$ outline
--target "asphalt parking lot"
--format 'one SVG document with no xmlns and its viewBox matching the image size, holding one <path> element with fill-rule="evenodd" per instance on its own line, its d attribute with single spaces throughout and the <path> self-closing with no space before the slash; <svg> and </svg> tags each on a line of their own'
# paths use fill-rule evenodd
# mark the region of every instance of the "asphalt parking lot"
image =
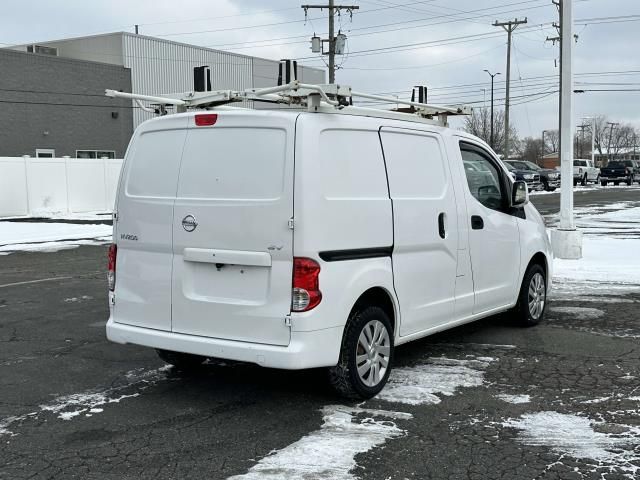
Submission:
<svg viewBox="0 0 640 480">
<path fill-rule="evenodd" d="M 108 314 L 106 298 L 106 246 L 83 246 L 53 253 L 13 253 L 0 259 L 0 479 L 53 478 L 106 479 L 254 478 L 381 479 L 640 479 L 640 288 L 560 289 L 552 295 L 545 323 L 531 329 L 516 328 L 508 314 L 493 317 L 415 342 L 396 350 L 396 368 L 386 394 L 361 404 L 345 403 L 330 390 L 322 371 L 289 372 L 263 369 L 252 365 L 212 361 L 195 374 L 183 374 L 165 366 L 150 349 L 109 344 L 103 331 Z M 640 190 L 623 188 L 589 189 L 575 194 L 575 207 L 596 209 L 613 204 L 640 205 Z M 532 196 L 533 202 L 552 224 L 559 205 L 559 194 Z"/>
</svg>

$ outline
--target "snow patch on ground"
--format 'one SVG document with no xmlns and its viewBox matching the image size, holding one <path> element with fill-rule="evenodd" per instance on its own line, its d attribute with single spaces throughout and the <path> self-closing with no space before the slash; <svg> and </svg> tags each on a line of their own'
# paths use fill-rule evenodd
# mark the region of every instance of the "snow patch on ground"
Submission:
<svg viewBox="0 0 640 480">
<path fill-rule="evenodd" d="M 530 403 L 531 399 L 530 395 L 524 394 L 519 395 L 505 394 L 499 394 L 495 396 L 499 399 L 512 404 L 519 404 Z"/>
<path fill-rule="evenodd" d="M 390 421 L 378 419 L 380 414 L 391 416 L 395 413 L 405 416 L 410 414 L 398 412 L 375 411 L 373 416 L 361 420 L 355 419 L 357 414 L 373 413 L 368 410 L 334 405 L 323 407 L 323 423 L 320 429 L 305 436 L 296 442 L 262 459 L 245 474 L 231 477 L 234 480 L 272 480 L 316 479 L 349 480 L 357 478 L 349 472 L 356 466 L 355 456 L 385 443 L 386 440 L 402 436 L 405 432 Z"/>
<path fill-rule="evenodd" d="M 474 387 L 482 385 L 484 378 L 484 371 L 495 358 L 489 357 L 481 357 L 476 359 L 464 360 L 445 358 L 435 358 L 431 357 L 428 363 L 412 367 L 397 368 L 392 371 L 387 385 L 375 398 L 390 402 L 404 403 L 412 405 L 440 403 L 441 399 L 436 394 L 447 396 L 452 396 L 459 387 Z"/>
<path fill-rule="evenodd" d="M 640 251 L 640 238 L 634 239 L 622 239 L 589 235 L 584 235 L 583 240 L 583 258 L 579 260 L 554 259 L 554 280 L 558 282 L 571 281 L 616 284 L 632 290 L 640 290 L 640 255 L 632 253 Z"/>
<path fill-rule="evenodd" d="M 578 319 L 583 319 L 585 320 L 601 318 L 605 315 L 605 312 L 599 309 L 593 308 L 582 307 L 564 306 L 560 306 L 556 307 L 553 307 L 549 310 L 552 312 L 562 314 L 566 314 Z"/>
<path fill-rule="evenodd" d="M 79 245 L 96 244 L 103 244 L 111 241 L 112 228 L 110 225 L 92 224 L 46 223 L 20 222 L 0 222 L 0 252 L 6 253 L 17 251 L 43 251 L 50 252 L 71 248 L 75 248 Z"/>
<path fill-rule="evenodd" d="M 172 366 L 165 366 L 154 370 L 135 370 L 124 374 L 128 381 L 120 385 L 101 390 L 96 390 L 57 397 L 49 402 L 39 406 L 39 410 L 22 415 L 0 418 L 0 435 L 14 435 L 8 428 L 14 424 L 19 423 L 30 418 L 36 418 L 40 415 L 47 412 L 57 414 L 57 418 L 64 420 L 70 420 L 84 413 L 99 413 L 103 411 L 102 406 L 114 403 L 119 403 L 123 400 L 139 396 L 141 391 L 166 378 L 166 373 Z"/>
<path fill-rule="evenodd" d="M 598 469 L 614 469 L 619 472 L 621 471 L 630 478 L 638 478 L 634 475 L 640 474 L 640 452 L 634 451 L 640 442 L 640 428 L 626 425 L 608 424 L 604 422 L 597 422 L 581 416 L 561 413 L 552 411 L 545 411 L 531 414 L 526 414 L 517 419 L 509 419 L 502 425 L 519 430 L 518 440 L 525 445 L 551 448 L 554 452 L 562 456 L 568 456 L 578 459 L 590 459 L 598 463 L 589 466 Z"/>
</svg>

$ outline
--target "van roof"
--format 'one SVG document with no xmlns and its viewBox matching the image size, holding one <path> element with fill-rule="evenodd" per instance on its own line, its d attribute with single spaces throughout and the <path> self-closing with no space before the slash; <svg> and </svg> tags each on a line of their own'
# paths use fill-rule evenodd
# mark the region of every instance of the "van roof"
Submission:
<svg viewBox="0 0 640 480">
<path fill-rule="evenodd" d="M 347 106 L 339 110 L 329 106 L 323 106 L 316 112 L 309 112 L 304 109 L 253 109 L 238 107 L 223 106 L 208 110 L 192 110 L 187 112 L 156 117 L 146 121 L 142 124 L 150 125 L 156 122 L 164 122 L 171 118 L 174 119 L 188 117 L 194 117 L 201 114 L 214 113 L 237 115 L 244 115 L 256 118 L 272 118 L 276 117 L 294 119 L 301 115 L 314 115 L 316 116 L 341 115 L 353 117 L 361 117 L 392 120 L 404 122 L 424 124 L 444 130 L 451 129 L 447 126 L 443 126 L 439 121 L 421 117 L 417 115 L 410 115 L 406 113 L 361 107 L 353 106 Z"/>
</svg>

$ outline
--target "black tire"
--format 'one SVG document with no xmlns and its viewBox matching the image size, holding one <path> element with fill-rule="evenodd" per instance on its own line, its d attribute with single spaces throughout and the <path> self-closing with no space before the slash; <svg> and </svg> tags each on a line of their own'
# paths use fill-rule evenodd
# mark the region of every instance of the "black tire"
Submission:
<svg viewBox="0 0 640 480">
<path fill-rule="evenodd" d="M 609 183 L 605 180 L 601 180 L 601 185 L 603 186 L 607 186 L 607 183 Z"/>
<path fill-rule="evenodd" d="M 207 357 L 191 354 L 159 349 L 155 349 L 161 360 L 181 370 L 185 370 L 185 371 L 198 369 L 203 363 Z"/>
<path fill-rule="evenodd" d="M 618 186 L 619 185 L 619 181 L 615 181 L 613 182 L 614 186 Z"/>
<path fill-rule="evenodd" d="M 631 186 L 633 184 L 633 180 L 631 176 L 627 179 L 627 181 L 626 182 L 628 186 Z"/>
<path fill-rule="evenodd" d="M 546 289 L 547 285 L 546 273 L 543 267 L 538 264 L 533 264 L 528 269 L 523 279 L 516 306 L 513 312 L 515 314 L 517 323 L 521 326 L 526 327 L 531 327 L 540 323 L 543 319 L 547 303 Z M 532 314 L 532 308 L 530 308 L 530 289 L 536 275 L 540 275 L 542 280 L 543 290 L 542 306 L 537 316 Z"/>
<path fill-rule="evenodd" d="M 543 185 L 544 192 L 545 191 L 549 191 L 549 188 L 548 181 L 547 181 L 543 179 L 542 181 Z"/>
<path fill-rule="evenodd" d="M 595 184 L 597 184 L 601 182 L 601 178 L 600 175 L 598 175 L 595 181 Z"/>
<path fill-rule="evenodd" d="M 554 191 L 558 188 L 556 187 L 552 187 L 548 189 L 550 190 L 549 191 L 553 192 Z"/>
<path fill-rule="evenodd" d="M 386 384 L 392 367 L 394 344 L 393 328 L 389 317 L 380 307 L 370 306 L 353 312 L 347 322 L 343 336 L 339 360 L 337 365 L 328 369 L 328 375 L 329 381 L 333 387 L 341 396 L 351 399 L 367 399 L 371 398 L 380 392 Z M 359 374 L 356 357 L 359 347 L 359 339 L 365 327 L 375 321 L 380 322 L 386 330 L 389 342 L 388 349 L 389 354 L 386 358 L 387 364 L 386 369 L 382 377 L 376 385 L 371 386 L 364 383 Z"/>
<path fill-rule="evenodd" d="M 582 186 L 586 186 L 588 182 L 587 181 L 587 175 L 586 173 L 582 179 L 581 184 Z"/>
</svg>

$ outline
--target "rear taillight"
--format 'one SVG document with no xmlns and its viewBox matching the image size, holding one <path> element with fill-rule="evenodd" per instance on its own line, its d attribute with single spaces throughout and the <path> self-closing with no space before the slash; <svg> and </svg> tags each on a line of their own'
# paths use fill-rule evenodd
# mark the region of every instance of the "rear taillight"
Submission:
<svg viewBox="0 0 640 480">
<path fill-rule="evenodd" d="M 319 289 L 319 281 L 320 265 L 314 260 L 307 258 L 301 258 L 295 257 L 293 266 L 292 311 L 301 312 L 311 310 L 319 304 L 322 298 L 322 295 Z"/>
<path fill-rule="evenodd" d="M 116 266 L 117 248 L 117 244 L 110 244 L 108 251 L 108 276 L 107 274 L 108 282 L 108 287 L 110 291 L 114 291 L 115 287 L 116 277 Z"/>
</svg>

